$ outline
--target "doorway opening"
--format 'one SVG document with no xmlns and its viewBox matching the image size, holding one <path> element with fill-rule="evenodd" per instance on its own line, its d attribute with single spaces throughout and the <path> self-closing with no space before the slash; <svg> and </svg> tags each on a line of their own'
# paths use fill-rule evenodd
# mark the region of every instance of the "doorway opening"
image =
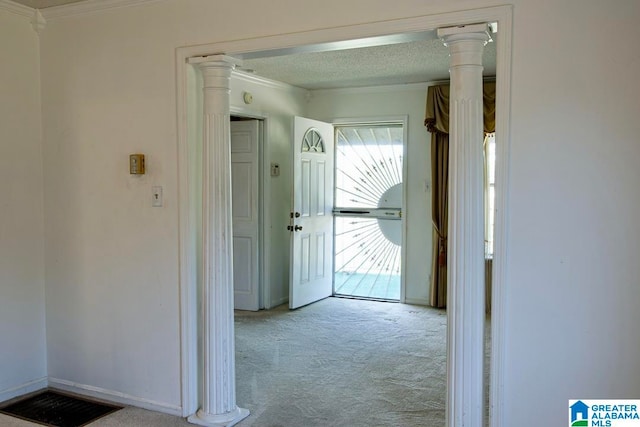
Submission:
<svg viewBox="0 0 640 427">
<path fill-rule="evenodd" d="M 327 42 L 344 47 L 339 41 L 350 42 L 359 36 L 372 39 L 371 35 L 385 35 L 406 31 L 414 34 L 418 31 L 473 22 L 498 21 L 500 26 L 501 36 L 498 40 L 498 64 L 500 80 L 496 100 L 499 140 L 497 144 L 496 211 L 496 248 L 498 263 L 494 271 L 495 292 L 493 298 L 495 305 L 492 311 L 492 357 L 490 374 L 491 388 L 492 425 L 500 425 L 503 412 L 501 384 L 504 380 L 504 293 L 502 289 L 506 274 L 506 245 L 505 226 L 507 194 L 503 189 L 507 188 L 509 131 L 510 67 L 512 23 L 512 11 L 510 5 L 487 8 L 353 26 L 314 31 L 296 34 L 295 46 L 318 46 L 318 42 Z M 238 41 L 224 42 L 178 48 L 176 59 L 178 103 L 178 118 L 180 181 L 180 266 L 181 318 L 182 374 L 182 406 L 184 415 L 192 414 L 197 407 L 197 344 L 198 340 L 197 327 L 198 302 L 196 296 L 198 257 L 197 212 L 193 210 L 197 205 L 197 171 L 192 165 L 197 158 L 192 151 L 193 136 L 187 131 L 192 124 L 185 112 L 192 107 L 193 100 L 187 97 L 193 86 L 188 79 L 192 73 L 189 66 L 184 67 L 188 58 L 209 55 L 213 52 L 230 52 L 237 56 L 245 53 L 285 51 L 291 46 L 292 34 L 285 34 Z M 447 356 L 448 363 L 456 368 L 461 362 L 459 346 L 452 345 L 462 340 L 475 352 L 481 343 L 471 342 L 462 329 L 449 329 L 448 339 L 450 352 Z M 452 387 L 452 378 L 448 378 L 449 392 L 446 399 L 449 404 L 460 401 L 464 395 L 475 401 L 478 397 L 477 379 L 471 380 L 462 387 Z M 451 307 L 447 313 L 448 319 L 453 319 L 461 308 Z M 452 425 L 450 418 L 446 425 Z"/>
<path fill-rule="evenodd" d="M 402 123 L 379 123 L 356 125 L 335 125 L 335 166 L 334 241 L 334 295 L 361 298 L 391 301 L 399 301 L 401 297 L 403 228 L 402 224 L 403 184 L 404 128 Z"/>
</svg>

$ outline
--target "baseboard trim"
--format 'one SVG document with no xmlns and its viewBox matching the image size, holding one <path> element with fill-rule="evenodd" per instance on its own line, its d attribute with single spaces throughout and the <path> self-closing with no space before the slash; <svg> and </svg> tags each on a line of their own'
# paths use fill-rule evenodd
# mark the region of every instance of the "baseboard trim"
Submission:
<svg viewBox="0 0 640 427">
<path fill-rule="evenodd" d="M 182 407 L 139 397 L 116 391 L 88 385 L 76 383 L 74 382 L 50 377 L 48 381 L 49 387 L 81 395 L 125 405 L 132 406 L 172 415 L 182 417 Z"/>
<path fill-rule="evenodd" d="M 428 306 L 429 304 L 429 300 L 427 299 L 416 299 L 408 298 L 402 303 L 414 305 L 419 305 Z"/>
<path fill-rule="evenodd" d="M 0 402 L 4 402 L 20 396 L 44 389 L 48 387 L 48 377 L 42 377 L 4 390 L 0 391 Z"/>
</svg>

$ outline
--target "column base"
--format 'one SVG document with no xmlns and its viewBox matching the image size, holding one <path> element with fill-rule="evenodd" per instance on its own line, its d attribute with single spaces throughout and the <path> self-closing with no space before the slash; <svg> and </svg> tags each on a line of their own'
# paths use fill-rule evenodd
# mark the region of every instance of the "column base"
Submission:
<svg viewBox="0 0 640 427">
<path fill-rule="evenodd" d="M 235 410 L 222 414 L 210 414 L 204 413 L 201 409 L 197 411 L 197 413 L 188 417 L 187 421 L 192 424 L 209 427 L 230 427 L 235 425 L 250 415 L 250 410 L 237 407 Z"/>
</svg>

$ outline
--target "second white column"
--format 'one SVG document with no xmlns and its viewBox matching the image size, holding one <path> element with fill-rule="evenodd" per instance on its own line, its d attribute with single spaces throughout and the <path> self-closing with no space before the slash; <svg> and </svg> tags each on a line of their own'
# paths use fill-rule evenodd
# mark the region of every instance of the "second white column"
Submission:
<svg viewBox="0 0 640 427">
<path fill-rule="evenodd" d="M 448 242 L 448 346 L 448 388 L 447 427 L 481 427 L 483 423 L 483 371 L 484 349 L 484 230 L 483 147 L 483 101 L 482 58 L 484 47 L 490 39 L 488 24 L 477 24 L 464 26 L 438 29 L 438 35 L 449 49 L 450 60 L 449 178 Z"/>
</svg>

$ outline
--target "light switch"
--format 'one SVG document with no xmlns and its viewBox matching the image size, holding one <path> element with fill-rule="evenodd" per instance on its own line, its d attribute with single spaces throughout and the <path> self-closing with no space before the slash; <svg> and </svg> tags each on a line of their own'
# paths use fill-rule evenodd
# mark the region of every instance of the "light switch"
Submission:
<svg viewBox="0 0 640 427">
<path fill-rule="evenodd" d="M 279 164 L 275 163 L 271 163 L 271 176 L 276 177 L 280 175 L 280 168 Z"/>
<path fill-rule="evenodd" d="M 160 186 L 153 186 L 152 189 L 152 206 L 155 207 L 162 207 L 163 205 L 163 196 L 162 187 Z"/>
</svg>

